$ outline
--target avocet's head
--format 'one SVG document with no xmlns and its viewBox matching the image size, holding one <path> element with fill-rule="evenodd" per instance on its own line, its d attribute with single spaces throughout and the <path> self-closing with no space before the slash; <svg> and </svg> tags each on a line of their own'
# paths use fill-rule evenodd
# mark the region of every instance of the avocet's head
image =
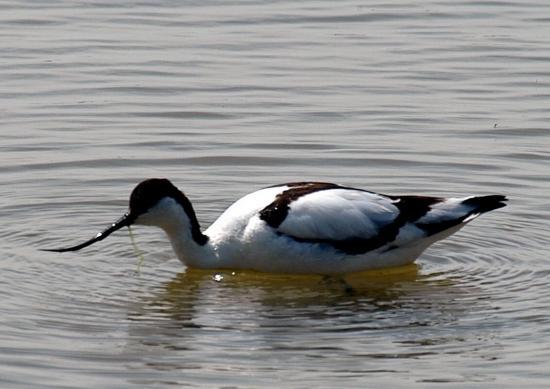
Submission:
<svg viewBox="0 0 550 389">
<path fill-rule="evenodd" d="M 164 179 L 153 178 L 143 181 L 135 187 L 130 196 L 129 205 L 129 211 L 126 215 L 130 224 L 149 225 L 163 227 L 172 218 L 174 213 L 184 211 L 186 214 L 193 210 L 191 204 L 185 195 L 168 180 Z"/>
<path fill-rule="evenodd" d="M 174 220 L 187 218 L 193 237 L 197 243 L 203 244 L 203 240 L 206 238 L 200 231 L 200 227 L 191 204 L 187 197 L 167 179 L 162 179 L 154 178 L 143 181 L 136 186 L 130 195 L 129 206 L 129 211 L 109 227 L 91 239 L 75 246 L 55 249 L 46 249 L 45 251 L 63 252 L 70 251 L 76 251 L 102 240 L 119 229 L 133 225 L 144 225 L 157 226 L 165 229 L 169 229 Z"/>
</svg>

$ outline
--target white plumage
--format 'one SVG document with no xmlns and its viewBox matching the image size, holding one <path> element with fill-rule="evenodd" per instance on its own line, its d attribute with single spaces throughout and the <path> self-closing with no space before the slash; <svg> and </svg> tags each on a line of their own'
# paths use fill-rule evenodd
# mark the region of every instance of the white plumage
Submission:
<svg viewBox="0 0 550 389">
<path fill-rule="evenodd" d="M 291 207 L 292 211 L 280 226 L 279 230 L 286 234 L 303 238 L 345 239 L 353 236 L 370 237 L 376 235 L 380 227 L 392 221 L 399 211 L 387 198 L 369 192 L 346 189 L 331 189 L 311 193 L 300 198 L 293 202 Z M 280 187 L 281 192 L 288 187 Z"/>
<path fill-rule="evenodd" d="M 93 239 L 76 246 L 50 251 L 75 251 L 101 240 L 118 229 L 132 224 L 158 226 L 166 232 L 177 256 L 185 265 L 198 268 L 227 268 L 289 273 L 339 274 L 411 263 L 431 244 L 455 232 L 479 214 L 505 206 L 506 197 L 497 195 L 459 198 L 443 198 L 416 196 L 388 196 L 353 188 L 349 188 L 327 183 L 309 182 L 287 184 L 263 189 L 244 196 L 228 208 L 203 234 L 188 198 L 166 179 L 150 179 L 138 184 L 130 198 L 130 210 L 124 217 Z"/>
</svg>

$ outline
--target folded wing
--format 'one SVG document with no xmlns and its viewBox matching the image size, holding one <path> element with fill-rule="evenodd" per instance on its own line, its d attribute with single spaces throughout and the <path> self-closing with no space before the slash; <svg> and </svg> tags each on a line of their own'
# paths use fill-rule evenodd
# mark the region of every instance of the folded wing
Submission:
<svg viewBox="0 0 550 389">
<path fill-rule="evenodd" d="M 389 245 L 402 245 L 437 233 L 469 221 L 481 213 L 504 206 L 505 197 L 501 196 L 470 197 L 461 199 L 418 196 L 387 196 L 371 192 L 324 183 L 298 183 L 288 185 L 287 189 L 280 193 L 275 200 L 260 212 L 260 217 L 281 235 L 287 236 L 297 241 L 330 245 L 335 248 L 348 254 L 360 254 Z"/>
</svg>

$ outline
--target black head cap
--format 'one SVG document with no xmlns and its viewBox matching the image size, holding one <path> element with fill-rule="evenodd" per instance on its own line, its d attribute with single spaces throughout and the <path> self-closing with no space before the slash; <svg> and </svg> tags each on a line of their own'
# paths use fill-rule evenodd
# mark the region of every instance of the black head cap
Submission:
<svg viewBox="0 0 550 389">
<path fill-rule="evenodd" d="M 142 214 L 146 213 L 149 209 L 156 205 L 160 200 L 166 197 L 172 198 L 182 207 L 189 218 L 193 237 L 196 242 L 202 245 L 206 243 L 208 238 L 201 233 L 200 226 L 191 203 L 187 197 L 175 186 L 167 179 L 161 178 L 152 178 L 143 181 L 136 186 L 130 195 L 129 208 L 129 219 L 133 222 Z"/>
<path fill-rule="evenodd" d="M 146 212 L 160 201 L 163 197 L 170 197 L 180 202 L 184 196 L 168 179 L 160 178 L 153 178 L 142 181 L 135 187 L 131 194 L 129 203 L 130 215 L 136 217 Z"/>
</svg>

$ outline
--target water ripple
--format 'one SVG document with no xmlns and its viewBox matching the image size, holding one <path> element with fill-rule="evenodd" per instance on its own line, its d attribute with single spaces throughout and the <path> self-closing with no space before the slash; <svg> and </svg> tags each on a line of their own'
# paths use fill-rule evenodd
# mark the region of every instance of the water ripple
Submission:
<svg viewBox="0 0 550 389">
<path fill-rule="evenodd" d="M 544 387 L 548 380 L 548 278 L 550 267 L 547 252 L 550 209 L 548 202 L 548 50 L 545 1 L 489 1 L 360 3 L 352 0 L 341 2 L 142 2 L 138 3 L 94 1 L 85 3 L 10 0 L 0 5 L 3 30 L 0 150 L 2 154 L 0 256 L 0 384 L 11 387 L 50 386 L 54 387 L 223 386 L 309 387 L 407 386 L 449 383 L 462 386 Z M 479 218 L 452 237 L 432 247 L 411 267 L 347 276 L 355 293 L 346 293 L 338 282 L 328 283 L 315 276 L 297 277 L 239 272 L 200 272 L 182 268 L 160 230 L 136 229 L 138 243 L 146 258 L 142 268 L 123 230 L 99 246 L 63 256 L 36 250 L 92 236 L 127 209 L 127 198 L 135 183 L 146 177 L 168 177 L 187 191 L 204 226 L 213 221 L 230 203 L 251 190 L 276 183 L 306 179 L 332 181 L 385 193 L 450 195 L 502 193 L 510 198 L 510 206 Z"/>
</svg>

